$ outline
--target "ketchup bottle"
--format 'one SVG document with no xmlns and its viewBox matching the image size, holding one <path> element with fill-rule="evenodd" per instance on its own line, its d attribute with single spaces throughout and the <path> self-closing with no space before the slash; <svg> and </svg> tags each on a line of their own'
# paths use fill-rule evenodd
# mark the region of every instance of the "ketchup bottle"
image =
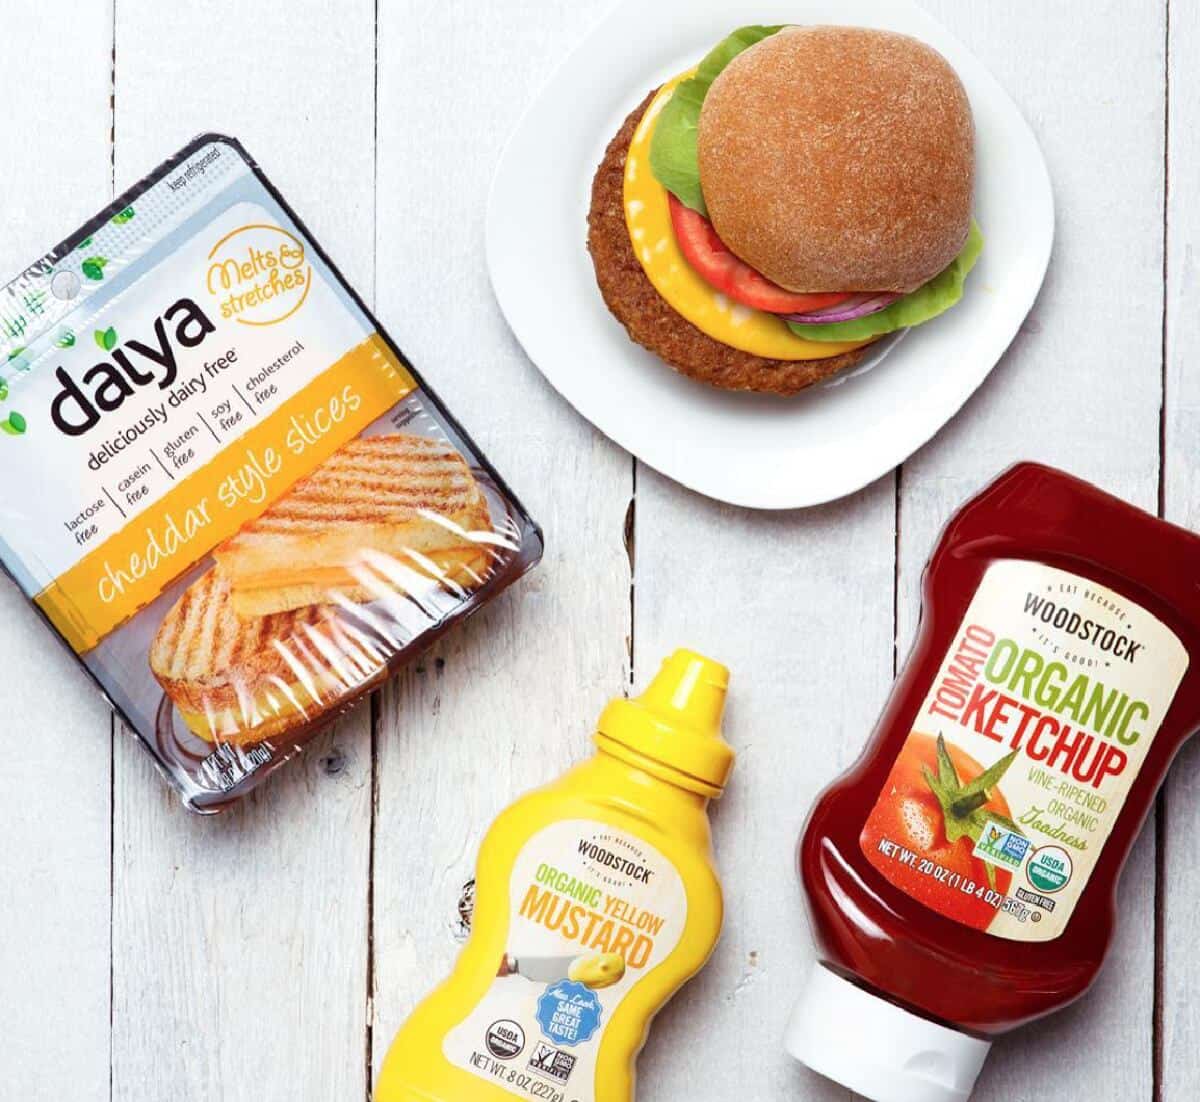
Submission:
<svg viewBox="0 0 1200 1102">
<path fill-rule="evenodd" d="M 1119 874 L 1171 761 L 1200 718 L 1200 539 L 1050 467 L 1022 464 L 1010 469 L 963 508 L 947 526 L 924 574 L 922 617 L 917 640 L 862 758 L 819 797 L 799 846 L 799 864 L 820 959 L 787 1029 L 787 1050 L 806 1065 L 878 1102 L 965 1102 L 994 1036 L 1069 1004 L 1092 984 L 1112 939 Z"/>
</svg>

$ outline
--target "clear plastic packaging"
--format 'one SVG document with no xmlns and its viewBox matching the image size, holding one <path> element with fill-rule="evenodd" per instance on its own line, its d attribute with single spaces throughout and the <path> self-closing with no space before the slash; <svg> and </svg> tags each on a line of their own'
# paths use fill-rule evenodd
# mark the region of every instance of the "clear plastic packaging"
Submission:
<svg viewBox="0 0 1200 1102">
<path fill-rule="evenodd" d="M 250 157 L 234 139 L 208 134 L 195 140 L 0 291 L 0 449 L 8 448 L 9 478 L 0 497 L 0 562 L 76 655 L 193 810 L 216 812 L 252 788 L 353 702 L 539 561 L 542 534 L 504 483 L 418 376 Z"/>
</svg>

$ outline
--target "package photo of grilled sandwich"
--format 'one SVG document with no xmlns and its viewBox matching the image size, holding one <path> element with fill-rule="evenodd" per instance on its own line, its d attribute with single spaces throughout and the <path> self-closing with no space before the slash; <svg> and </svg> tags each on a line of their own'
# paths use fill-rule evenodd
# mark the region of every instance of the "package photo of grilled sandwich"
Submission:
<svg viewBox="0 0 1200 1102">
<path fill-rule="evenodd" d="M 356 700 L 540 559 L 542 534 L 513 494 L 411 367 L 243 148 L 234 139 L 199 137 L 0 291 L 0 427 L 8 468 L 22 473 L 4 485 L 0 557 L 7 572 L 79 659 L 193 811 L 218 811 L 249 790 Z"/>
</svg>

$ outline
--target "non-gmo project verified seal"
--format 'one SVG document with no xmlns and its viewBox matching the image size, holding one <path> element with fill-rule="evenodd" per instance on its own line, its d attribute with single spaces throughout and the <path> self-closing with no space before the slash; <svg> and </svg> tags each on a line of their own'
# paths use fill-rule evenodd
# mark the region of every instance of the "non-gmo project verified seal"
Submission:
<svg viewBox="0 0 1200 1102">
<path fill-rule="evenodd" d="M 577 1058 L 544 1042 L 538 1042 L 528 1063 L 530 1070 L 560 1085 L 565 1085 L 569 1079 Z"/>
<path fill-rule="evenodd" d="M 996 865 L 1012 870 L 1020 869 L 1030 848 L 1031 842 L 1020 834 L 988 818 L 974 848 L 974 855 Z"/>
</svg>

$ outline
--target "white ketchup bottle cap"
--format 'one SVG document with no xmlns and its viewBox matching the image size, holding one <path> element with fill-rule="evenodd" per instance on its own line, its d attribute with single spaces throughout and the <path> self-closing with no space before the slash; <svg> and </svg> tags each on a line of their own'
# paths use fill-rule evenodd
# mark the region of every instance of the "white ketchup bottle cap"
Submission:
<svg viewBox="0 0 1200 1102">
<path fill-rule="evenodd" d="M 786 1051 L 810 1068 L 876 1102 L 967 1102 L 991 1044 L 916 1015 L 852 983 L 818 962 L 788 1024 L 785 1040 Z"/>
</svg>

